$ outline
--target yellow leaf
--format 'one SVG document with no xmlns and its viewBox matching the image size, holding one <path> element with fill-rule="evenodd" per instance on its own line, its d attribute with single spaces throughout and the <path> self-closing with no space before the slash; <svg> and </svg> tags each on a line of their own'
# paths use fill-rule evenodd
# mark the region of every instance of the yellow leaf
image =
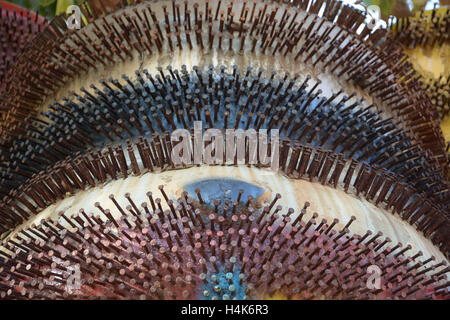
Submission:
<svg viewBox="0 0 450 320">
<path fill-rule="evenodd" d="M 73 1 L 71 0 L 57 0 L 56 10 L 56 14 L 58 15 L 64 12 L 66 12 L 66 10 L 69 6 L 73 4 Z"/>
</svg>

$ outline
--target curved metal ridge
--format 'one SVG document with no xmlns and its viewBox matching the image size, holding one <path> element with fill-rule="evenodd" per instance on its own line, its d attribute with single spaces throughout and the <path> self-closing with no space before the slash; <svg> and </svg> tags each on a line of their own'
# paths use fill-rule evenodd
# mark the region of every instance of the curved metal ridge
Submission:
<svg viewBox="0 0 450 320">
<path fill-rule="evenodd" d="M 304 217 L 309 206 L 307 201 L 301 210 L 285 209 L 275 203 L 283 196 L 277 194 L 271 203 L 258 211 L 250 196 L 247 200 L 238 196 L 236 201 L 224 203 L 215 202 L 214 208 L 206 206 L 203 202 L 200 189 L 196 190 L 197 197 L 192 199 L 186 191 L 177 201 L 170 200 L 161 184 L 159 188 L 164 200 L 148 191 L 148 201 L 137 206 L 130 194 L 125 195 L 130 204 L 126 210 L 116 203 L 114 194 L 109 197 L 116 208 L 97 203 L 98 215 L 79 210 L 78 214 L 68 217 L 62 211 L 60 215 L 66 227 L 58 221 L 43 220 L 41 224 L 22 231 L 4 244 L 5 251 L 0 251 L 1 266 L 0 297 L 8 299 L 143 299 L 232 299 L 261 298 L 270 297 L 276 294 L 295 299 L 376 299 L 396 298 L 448 299 L 446 276 L 449 270 L 445 262 L 428 264 L 435 259 L 416 261 L 422 254 L 405 255 L 411 246 L 386 246 L 390 239 L 380 239 L 382 233 L 350 234 L 349 230 L 354 217 L 340 230 L 336 230 L 335 221 L 329 224 L 316 213 L 308 220 Z M 370 266 L 379 268 L 382 280 L 374 290 L 368 287 L 370 272 L 365 270 Z M 78 286 L 65 275 L 73 264 L 79 266 Z M 121 211 L 120 218 L 114 218 L 112 211 Z M 165 201 L 165 210 L 161 204 Z"/>
<path fill-rule="evenodd" d="M 449 222 L 447 213 L 435 207 L 432 202 L 410 186 L 402 182 L 394 175 L 354 160 L 344 160 L 341 155 L 309 146 L 284 138 L 280 150 L 280 172 L 292 179 L 307 179 L 336 188 L 341 188 L 347 192 L 351 191 L 372 203 L 400 216 L 404 220 L 414 226 L 428 238 L 447 256 L 449 252 L 448 230 Z M 42 172 L 22 185 L 12 198 L 0 204 L 4 213 L 1 219 L 4 231 L 19 224 L 40 212 L 44 208 L 65 198 L 67 193 L 74 194 L 80 189 L 84 190 L 97 185 L 106 183 L 111 179 L 125 179 L 130 175 L 139 175 L 146 171 L 159 172 L 163 170 L 181 169 L 190 166 L 185 164 L 175 165 L 172 160 L 172 145 L 169 132 L 162 135 L 154 134 L 151 139 L 139 137 L 134 146 L 128 139 L 125 152 L 120 144 L 114 147 L 108 146 L 104 151 L 89 151 L 72 159 L 68 159 L 58 163 L 47 172 Z"/>
<path fill-rule="evenodd" d="M 281 136 L 322 147 L 336 153 L 342 153 L 345 157 L 367 162 L 395 174 L 434 201 L 437 206 L 444 208 L 449 206 L 449 196 L 448 185 L 437 163 L 433 166 L 433 158 L 410 140 L 408 136 L 391 119 L 381 120 L 378 113 L 371 111 L 374 106 L 362 107 L 362 99 L 350 104 L 353 95 L 341 97 L 342 90 L 327 97 L 322 96 L 317 82 L 308 90 L 310 75 L 302 80 L 296 74 L 292 79 L 287 72 L 277 80 L 275 71 L 271 74 L 270 79 L 266 78 L 262 69 L 254 71 L 249 67 L 245 72 L 234 66 L 232 74 L 225 71 L 225 66 L 220 66 L 217 71 L 211 66 L 206 72 L 196 67 L 190 74 L 184 66 L 181 71 L 172 69 L 169 65 L 167 71 L 160 68 L 157 74 L 136 71 L 137 80 L 133 81 L 123 74 L 121 82 L 116 79 L 100 80 L 103 85 L 99 88 L 91 84 L 91 91 L 82 88 L 83 96 L 74 93 L 74 100 L 64 98 L 64 105 L 56 102 L 39 118 L 29 117 L 21 129 L 21 134 L 7 150 L 8 157 L 3 158 L 2 181 L 4 188 L 0 192 L 4 195 L 10 194 L 10 187 L 17 188 L 24 181 L 54 162 L 84 151 L 88 145 L 102 149 L 104 140 L 119 141 L 124 138 L 179 128 L 193 128 L 194 120 L 202 121 L 205 127 L 245 129 L 253 126 L 258 129 L 279 129 Z"/>
<path fill-rule="evenodd" d="M 10 138 L 16 136 L 16 130 L 22 120 L 39 105 L 48 94 L 60 88 L 68 81 L 99 67 L 120 63 L 133 58 L 134 54 L 156 56 L 164 50 L 170 51 L 187 50 L 191 47 L 202 52 L 208 52 L 211 48 L 238 53 L 286 56 L 293 61 L 302 61 L 341 77 L 346 75 L 349 81 L 357 85 L 374 97 L 383 101 L 383 105 L 407 126 L 425 150 L 429 150 L 439 162 L 444 171 L 448 170 L 444 141 L 438 125 L 434 120 L 433 105 L 427 95 L 418 89 L 420 84 L 411 67 L 402 57 L 403 53 L 393 42 L 382 41 L 385 31 L 378 30 L 372 33 L 367 28 L 357 36 L 356 29 L 363 23 L 362 14 L 333 1 L 328 2 L 323 19 L 315 16 L 323 2 L 319 1 L 308 7 L 309 1 L 300 1 L 290 5 L 274 5 L 264 2 L 255 2 L 256 7 L 248 7 L 239 14 L 242 8 L 234 3 L 223 15 L 224 24 L 220 18 L 220 10 L 208 6 L 209 15 L 204 14 L 199 20 L 200 6 L 191 11 L 189 23 L 185 23 L 184 16 L 171 17 L 171 11 L 176 12 L 176 6 L 170 11 L 162 5 L 172 3 L 163 1 L 127 9 L 123 20 L 110 13 L 107 18 L 100 18 L 100 12 L 86 13 L 92 23 L 85 28 L 93 33 L 68 32 L 61 17 L 56 18 L 17 63 L 5 96 L 7 100 L 2 103 L 3 110 L 7 111 L 7 127 L 2 130 Z M 232 20 L 232 14 L 243 19 L 242 23 Z M 326 20 L 335 21 L 337 25 L 330 25 Z M 308 6 L 306 15 L 299 13 Z M 227 43 L 232 45 L 226 48 Z"/>
</svg>

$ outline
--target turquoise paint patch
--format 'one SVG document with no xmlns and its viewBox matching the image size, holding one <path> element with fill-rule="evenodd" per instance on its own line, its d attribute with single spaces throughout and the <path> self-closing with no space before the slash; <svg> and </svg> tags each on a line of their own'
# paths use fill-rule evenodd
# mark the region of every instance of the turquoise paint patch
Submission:
<svg viewBox="0 0 450 320">
<path fill-rule="evenodd" d="M 245 283 L 244 279 L 240 282 L 240 278 L 245 276 L 241 274 L 239 269 L 235 267 L 234 272 L 229 272 L 225 271 L 223 267 L 219 265 L 219 272 L 211 274 L 204 275 L 205 277 L 206 283 L 202 286 L 199 299 L 204 300 L 246 300 L 245 287 Z"/>
</svg>

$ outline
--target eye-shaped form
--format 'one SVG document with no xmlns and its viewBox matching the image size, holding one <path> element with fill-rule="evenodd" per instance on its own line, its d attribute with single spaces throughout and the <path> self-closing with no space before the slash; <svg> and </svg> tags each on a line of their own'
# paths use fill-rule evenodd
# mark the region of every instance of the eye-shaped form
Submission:
<svg viewBox="0 0 450 320">
<path fill-rule="evenodd" d="M 58 17 L 37 41 L 41 50 L 46 43 L 49 56 L 36 54 L 35 60 L 46 67 L 38 74 L 28 60 L 38 47 L 30 47 L 18 62 L 15 75 L 7 79 L 8 119 L 3 128 L 14 140 L 5 145 L 2 170 L 1 229 L 4 235 L 0 255 L 0 293 L 2 298 L 64 298 L 156 299 L 333 298 L 337 299 L 394 298 L 447 298 L 448 208 L 447 158 L 432 116 L 426 109 L 429 102 L 420 91 L 414 91 L 415 81 L 394 76 L 408 71 L 396 65 L 404 55 L 383 41 L 383 31 L 355 33 L 361 25 L 359 12 L 330 2 L 318 17 L 321 1 L 274 5 L 265 2 L 221 4 L 161 1 L 153 4 L 139 4 L 98 18 L 99 11 L 80 8 L 90 23 L 79 31 L 67 32 Z M 380 48 L 398 53 L 399 61 L 384 57 Z M 23 78 L 24 93 L 15 92 L 13 84 Z M 374 281 L 372 270 L 381 270 Z M 40 110 L 30 115 L 23 110 Z"/>
</svg>

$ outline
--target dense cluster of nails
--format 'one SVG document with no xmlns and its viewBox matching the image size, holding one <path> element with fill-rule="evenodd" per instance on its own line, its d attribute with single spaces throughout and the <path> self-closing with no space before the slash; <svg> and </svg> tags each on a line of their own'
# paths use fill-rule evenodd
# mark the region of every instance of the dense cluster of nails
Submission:
<svg viewBox="0 0 450 320">
<path fill-rule="evenodd" d="M 40 33 L 35 46 L 31 46 L 16 65 L 12 76 L 8 81 L 6 100 L 1 102 L 1 109 L 9 115 L 3 131 L 9 140 L 29 114 L 34 112 L 48 95 L 81 75 L 98 68 L 118 64 L 142 55 L 154 56 L 164 52 L 198 49 L 206 54 L 215 50 L 248 54 L 272 55 L 279 58 L 286 57 L 293 61 L 306 63 L 354 83 L 378 99 L 406 125 L 422 148 L 429 151 L 439 162 L 444 170 L 448 170 L 444 139 L 435 118 L 434 108 L 427 94 L 418 89 L 421 85 L 420 79 L 398 45 L 386 38 L 386 31 L 378 29 L 372 32 L 366 25 L 360 35 L 355 32 L 363 23 L 365 15 L 338 1 L 306 0 L 283 4 L 261 1 L 244 1 L 238 5 L 231 1 L 220 1 L 213 5 L 209 0 L 201 3 L 171 1 L 140 4 L 119 15 L 112 13 L 103 18 L 103 12 L 90 11 L 86 2 L 80 7 L 90 23 L 91 32 L 72 32 L 68 30 L 62 17 L 57 17 L 46 30 Z M 158 17 L 155 12 L 163 13 Z"/>
<path fill-rule="evenodd" d="M 356 99 L 356 93 L 344 95 L 342 90 L 329 97 L 322 96 L 318 80 L 311 88 L 311 76 L 301 79 L 297 74 L 292 77 L 287 73 L 279 76 L 274 72 L 268 77 L 261 68 L 256 71 L 249 68 L 245 71 L 234 66 L 229 73 L 223 65 L 216 69 L 210 66 L 205 72 L 196 67 L 190 72 L 184 67 L 179 71 L 169 67 L 164 71 L 161 67 L 156 75 L 151 75 L 146 69 L 142 72 L 136 71 L 137 80 L 133 81 L 123 74 L 121 81 L 117 79 L 100 80 L 102 87 L 90 86 L 92 93 L 81 87 L 82 95 L 75 93 L 73 99 L 63 98 L 64 104 L 57 102 L 49 106 L 50 111 L 43 113 L 38 117 L 30 116 L 15 131 L 17 135 L 11 145 L 3 145 L 0 194 L 7 195 L 11 190 L 56 161 L 86 150 L 88 146 L 102 147 L 102 141 L 120 142 L 125 138 L 174 130 L 178 128 L 193 129 L 195 121 L 202 121 L 205 128 L 264 129 L 278 129 L 282 137 L 341 153 L 346 157 L 366 162 L 396 174 L 445 208 L 450 205 L 450 193 L 438 161 L 409 137 L 392 118 L 381 119 L 376 105 L 363 106 L 363 99 Z"/>
<path fill-rule="evenodd" d="M 285 210 L 278 204 L 281 194 L 262 207 L 251 198 L 230 200 L 205 202 L 198 188 L 193 197 L 183 191 L 178 199 L 170 200 L 163 186 L 158 186 L 164 200 L 147 193 L 148 201 L 138 206 L 128 192 L 125 197 L 130 204 L 123 208 L 112 194 L 111 205 L 96 203 L 96 213 L 87 213 L 82 209 L 70 216 L 66 213 L 30 226 L 20 225 L 66 197 L 118 179 L 193 166 L 189 163 L 173 163 L 171 132 L 185 128 L 192 133 L 195 121 L 201 121 L 204 129 L 278 129 L 281 136 L 279 171 L 290 179 L 306 179 L 355 194 L 411 224 L 448 257 L 450 252 L 448 157 L 438 119 L 448 113 L 448 78 L 426 82 L 417 74 L 397 40 L 409 47 L 441 45 L 448 40 L 449 11 L 400 20 L 385 30 L 368 28 L 362 13 L 336 0 L 256 1 L 139 1 L 120 1 L 120 10 L 87 0 L 79 5 L 84 18 L 81 31 L 68 30 L 64 13 L 51 22 L 0 9 L 1 42 L 0 67 L 1 156 L 0 161 L 0 229 L 3 239 L 0 249 L 0 298 L 13 299 L 200 299 L 239 299 L 277 296 L 312 299 L 328 298 L 341 299 L 449 299 L 446 261 L 434 264 L 435 256 L 419 261 L 422 252 L 409 256 L 410 245 L 387 246 L 391 240 L 379 233 L 349 234 L 354 217 L 339 229 L 339 219 L 318 221 L 318 213 L 307 214 L 308 203 L 299 208 Z M 345 94 L 344 89 L 324 96 L 320 81 L 308 76 L 270 73 L 250 63 L 246 70 L 233 66 L 214 65 L 181 69 L 156 67 L 154 74 L 143 68 L 120 79 L 102 79 L 48 106 L 44 113 L 43 102 L 70 83 L 98 71 L 104 71 L 136 59 L 145 61 L 168 53 L 175 56 L 184 50 L 202 55 L 218 54 L 277 59 L 287 64 L 302 63 L 364 91 L 374 103 L 367 103 L 360 93 Z M 382 269 L 380 289 L 369 289 L 367 267 L 375 265 Z M 71 288 L 73 266 L 81 268 L 81 287 Z M 245 165 L 249 165 L 249 141 L 246 142 Z M 236 154 L 233 162 L 219 165 L 238 165 Z M 14 62 L 17 51 L 23 54 Z"/>
<path fill-rule="evenodd" d="M 450 76 L 445 77 L 441 75 L 441 76 L 436 79 L 429 79 L 425 81 L 424 88 L 429 94 L 433 104 L 437 107 L 437 111 L 438 111 L 441 119 L 449 115 L 450 111 L 450 87 L 449 83 L 450 79 Z"/>
<path fill-rule="evenodd" d="M 428 47 L 441 46 L 449 41 L 450 25 L 450 10 L 444 7 L 437 9 L 435 3 L 435 8 L 431 12 L 422 10 L 417 17 L 405 17 L 400 19 L 395 23 L 391 22 L 389 28 L 393 36 L 396 40 L 401 42 L 408 47 Z"/>
<path fill-rule="evenodd" d="M 430 12 L 421 11 L 418 16 L 401 18 L 395 23 L 391 22 L 390 26 L 391 35 L 395 40 L 400 42 L 409 48 L 421 47 L 426 48 L 440 47 L 448 43 L 450 30 L 450 10 L 447 8 L 441 8 L 437 9 L 435 4 L 435 8 Z M 449 89 L 448 80 L 450 77 L 441 75 L 438 79 L 428 79 L 424 80 L 424 89 L 430 96 L 432 104 L 436 106 L 436 110 L 440 116 L 440 118 L 444 118 L 449 112 Z M 447 83 L 445 80 L 447 77 Z"/>
<path fill-rule="evenodd" d="M 3 8 L 0 3 L 0 89 L 2 86 L 3 79 L 6 78 L 8 69 L 12 68 L 16 59 L 24 49 L 27 43 L 43 30 L 47 24 L 46 20 L 38 16 L 37 12 L 34 14 L 26 9 L 14 10 L 10 10 L 7 8 Z"/>
<path fill-rule="evenodd" d="M 145 172 L 159 172 L 163 170 L 183 168 L 188 167 L 183 163 L 177 166 L 172 162 L 172 150 L 174 146 L 170 140 L 169 132 L 159 135 L 154 133 L 151 139 L 139 137 L 134 145 L 127 139 L 126 153 L 121 144 L 114 147 L 109 145 L 102 151 L 89 151 L 74 158 L 59 162 L 46 172 L 42 172 L 30 179 L 9 197 L 5 197 L 0 204 L 2 211 L 0 215 L 1 229 L 5 231 L 25 221 L 50 205 L 65 198 L 67 194 L 74 194 L 81 189 L 86 189 L 114 179 L 126 178 L 130 175 L 139 175 Z M 280 171 L 292 179 L 307 179 L 334 187 L 342 187 L 346 192 L 351 191 L 377 205 L 393 212 L 425 234 L 446 255 L 449 251 L 449 223 L 446 212 L 437 207 L 425 196 L 407 184 L 399 181 L 397 177 L 383 170 L 355 160 L 345 160 L 342 155 L 298 143 L 285 138 L 281 140 L 280 153 Z M 249 165 L 249 148 L 247 140 L 245 164 Z M 236 153 L 233 152 L 235 161 L 232 165 L 237 165 Z"/>
<path fill-rule="evenodd" d="M 382 239 L 382 233 L 350 234 L 349 228 L 355 218 L 351 218 L 342 228 L 338 228 L 339 219 L 335 219 L 330 223 L 325 219 L 320 220 L 316 212 L 307 220 L 308 201 L 299 212 L 275 204 L 282 197 L 278 193 L 271 203 L 257 211 L 251 199 L 238 199 L 219 204 L 216 200 L 213 208 L 203 203 L 200 190 L 196 190 L 197 196 L 191 197 L 184 191 L 176 202 L 168 198 L 163 186 L 159 186 L 165 203 L 148 191 L 149 202 L 144 202 L 138 207 L 129 194 L 124 194 L 130 204 L 125 210 L 117 202 L 114 195 L 109 196 L 114 206 L 107 208 L 96 202 L 97 213 L 87 213 L 82 209 L 71 217 L 62 212 L 57 220 L 42 220 L 40 225 L 25 228 L 4 242 L 0 256 L 0 297 L 8 299 L 191 299 L 208 298 L 239 299 L 268 297 L 278 294 L 289 298 L 318 299 L 322 298 L 349 299 L 406 298 L 449 299 L 446 261 L 434 264 L 435 256 L 419 262 L 422 251 L 410 256 L 405 253 L 412 248 L 399 243 L 389 247 L 390 238 Z M 371 265 L 376 265 L 382 270 L 380 287 L 371 289 L 367 285 L 370 275 L 366 269 Z M 79 286 L 71 289 L 68 282 L 73 265 L 78 265 L 80 271 Z"/>
</svg>

